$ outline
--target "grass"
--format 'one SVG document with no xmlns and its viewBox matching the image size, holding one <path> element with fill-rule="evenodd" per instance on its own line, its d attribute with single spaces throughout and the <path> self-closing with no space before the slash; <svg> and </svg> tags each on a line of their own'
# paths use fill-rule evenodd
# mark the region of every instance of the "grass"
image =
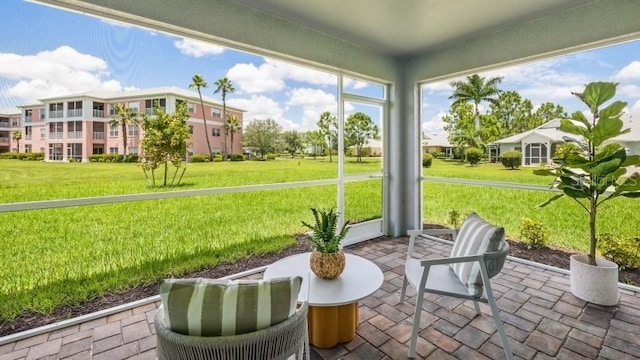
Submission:
<svg viewBox="0 0 640 360">
<path fill-rule="evenodd" d="M 215 195 L 7 213 L 0 213 L 0 304 L 0 324 L 27 312 L 49 313 L 61 305 L 71 305 L 111 292 L 116 292 L 165 277 L 228 261 L 239 261 L 252 255 L 278 251 L 295 242 L 295 234 L 303 231 L 300 220 L 311 221 L 309 208 L 335 206 L 336 186 L 314 186 L 301 188 Z M 509 237 L 518 237 L 520 219 L 526 216 L 544 224 L 554 245 L 585 251 L 587 233 L 585 213 L 567 199 L 542 210 L 534 208 L 550 193 L 425 182 L 423 205 L 425 221 L 446 224 L 449 211 L 455 209 L 462 213 L 476 211 L 491 221 L 505 226 Z M 141 169 L 134 164 L 50 163 L 3 160 L 0 164 L 0 203 L 161 191 L 168 189 L 148 190 Z M 236 162 L 189 164 L 182 189 L 193 189 L 336 178 L 337 164 L 324 158 L 312 159 L 283 159 L 267 162 Z M 436 160 L 424 175 L 541 184 L 547 184 L 549 180 L 532 175 L 531 169 L 504 170 L 498 165 L 485 165 L 472 168 L 461 164 Z M 363 221 L 381 217 L 381 179 L 345 183 L 345 219 Z M 636 235 L 634 226 L 640 219 L 632 200 L 616 199 L 602 208 L 599 230 L 628 236 Z M 381 160 L 372 158 L 363 163 L 346 162 L 346 173 L 379 173 Z"/>
</svg>

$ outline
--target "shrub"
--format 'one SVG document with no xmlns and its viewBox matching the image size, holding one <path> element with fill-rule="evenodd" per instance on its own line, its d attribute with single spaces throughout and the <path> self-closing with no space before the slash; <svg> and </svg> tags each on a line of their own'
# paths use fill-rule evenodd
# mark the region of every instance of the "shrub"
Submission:
<svg viewBox="0 0 640 360">
<path fill-rule="evenodd" d="M 450 210 L 448 214 L 448 224 L 452 226 L 455 229 L 459 229 L 461 224 L 461 215 L 459 211 L 455 210 Z"/>
<path fill-rule="evenodd" d="M 446 156 L 444 152 L 435 152 L 431 154 L 435 157 L 434 158 L 442 159 L 446 158 Z"/>
<path fill-rule="evenodd" d="M 600 235 L 598 243 L 598 248 L 604 257 L 618 264 L 620 269 L 635 269 L 640 268 L 640 237 L 629 237 L 623 238 L 606 233 Z"/>
<path fill-rule="evenodd" d="M 209 162 L 209 155 L 201 154 L 198 154 L 191 156 L 190 161 L 194 163 L 205 162 Z"/>
<path fill-rule="evenodd" d="M 515 150 L 511 150 L 503 153 L 499 156 L 500 161 L 505 168 L 514 169 L 519 168 L 522 164 L 522 152 Z"/>
<path fill-rule="evenodd" d="M 276 158 L 275 154 L 269 153 L 266 158 L 268 160 L 275 160 Z"/>
<path fill-rule="evenodd" d="M 213 160 L 215 162 L 222 162 L 223 160 L 223 156 L 220 154 L 216 154 L 218 155 L 214 155 Z"/>
<path fill-rule="evenodd" d="M 483 156 L 483 151 L 477 148 L 473 147 L 466 149 L 465 154 L 466 160 L 469 164 L 473 166 L 479 164 Z"/>
<path fill-rule="evenodd" d="M 527 218 L 523 218 L 521 222 L 521 229 L 520 234 L 522 239 L 527 245 L 528 249 L 542 249 L 546 247 L 548 242 L 548 236 L 542 224 L 536 222 L 531 219 Z"/>
<path fill-rule="evenodd" d="M 430 153 L 427 153 L 423 154 L 422 166 L 427 168 L 431 167 L 433 159 L 433 157 Z"/>
<path fill-rule="evenodd" d="M 245 157 L 241 154 L 231 154 L 230 157 L 230 161 L 244 161 L 245 159 Z"/>
<path fill-rule="evenodd" d="M 100 162 L 98 161 L 102 158 L 102 154 L 91 154 L 93 155 L 88 155 L 88 158 L 89 162 Z"/>
<path fill-rule="evenodd" d="M 42 152 L 32 152 L 20 153 L 10 152 L 6 152 L 4 153 L 0 153 L 0 159 L 14 159 L 23 160 L 36 161 L 40 161 L 44 160 L 44 153 Z"/>
<path fill-rule="evenodd" d="M 123 161 L 123 162 L 130 163 L 138 162 L 139 158 L 140 157 L 136 154 L 131 154 L 124 156 Z"/>
</svg>

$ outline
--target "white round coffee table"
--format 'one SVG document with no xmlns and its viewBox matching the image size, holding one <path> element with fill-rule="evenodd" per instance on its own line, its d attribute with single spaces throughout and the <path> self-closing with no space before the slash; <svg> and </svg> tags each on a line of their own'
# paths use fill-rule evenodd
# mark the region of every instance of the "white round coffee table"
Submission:
<svg viewBox="0 0 640 360">
<path fill-rule="evenodd" d="M 264 273 L 264 278 L 272 278 L 290 276 L 300 276 L 304 279 L 309 278 L 308 294 L 309 310 L 308 322 L 310 343 L 318 347 L 327 348 L 332 347 L 341 342 L 351 341 L 355 337 L 355 333 L 358 323 L 358 301 L 372 294 L 383 284 L 383 273 L 377 265 L 362 257 L 346 253 L 346 264 L 343 272 L 337 279 L 325 280 L 317 277 L 311 272 L 309 263 L 310 253 L 303 253 L 284 258 L 268 266 Z M 307 297 L 307 285 L 303 283 L 297 300 L 304 301 Z"/>
</svg>

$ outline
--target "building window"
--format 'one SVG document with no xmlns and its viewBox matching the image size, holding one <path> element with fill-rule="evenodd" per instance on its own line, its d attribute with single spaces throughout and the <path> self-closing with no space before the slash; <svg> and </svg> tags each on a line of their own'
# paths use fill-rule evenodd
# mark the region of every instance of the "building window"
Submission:
<svg viewBox="0 0 640 360">
<path fill-rule="evenodd" d="M 115 137 L 119 136 L 118 126 L 117 125 L 115 126 L 110 126 L 110 130 L 109 135 L 111 137 Z"/>
<path fill-rule="evenodd" d="M 25 144 L 25 152 L 32 152 L 32 145 L 30 144 Z"/>
<path fill-rule="evenodd" d="M 46 110 L 45 108 L 41 108 L 40 110 L 39 108 L 40 115 L 40 119 L 43 120 L 46 118 Z"/>
<path fill-rule="evenodd" d="M 67 116 L 70 117 L 81 117 L 82 115 L 82 101 L 69 101 L 67 105 Z"/>
<path fill-rule="evenodd" d="M 128 136 L 137 136 L 138 134 L 138 125 L 136 124 L 129 124 L 128 127 Z"/>
<path fill-rule="evenodd" d="M 217 137 L 219 137 L 221 134 L 220 129 L 218 128 L 212 128 L 212 136 Z"/>
<path fill-rule="evenodd" d="M 221 117 L 221 110 L 216 108 L 212 108 L 211 111 L 211 116 L 216 117 Z"/>
<path fill-rule="evenodd" d="M 93 154 L 95 155 L 100 154 L 104 154 L 104 146 L 102 145 L 93 145 Z"/>
<path fill-rule="evenodd" d="M 81 161 L 82 159 L 82 144 L 80 143 L 70 143 L 72 144 L 67 144 L 67 159 L 72 159 L 76 161 Z"/>
<path fill-rule="evenodd" d="M 63 103 L 53 103 L 49 104 L 49 118 L 62 118 L 63 116 Z"/>
<path fill-rule="evenodd" d="M 19 118 L 13 117 L 15 118 L 12 118 L 11 122 L 11 126 L 14 127 L 20 126 L 19 125 Z"/>
<path fill-rule="evenodd" d="M 538 165 L 547 162 L 547 145 L 540 143 L 533 143 L 531 144 L 525 144 L 525 165 Z"/>
<path fill-rule="evenodd" d="M 196 109 L 196 105 L 193 103 L 188 103 L 188 112 L 191 113 L 195 113 Z"/>
<path fill-rule="evenodd" d="M 71 122 L 67 122 L 67 128 L 68 138 L 71 139 L 81 139 L 82 137 L 82 122 L 80 121 L 69 121 Z"/>
<path fill-rule="evenodd" d="M 157 99 L 149 99 L 145 100 L 145 113 L 149 115 L 155 115 L 155 110 L 154 106 L 158 106 L 164 111 L 166 111 L 166 99 L 164 98 L 159 98 Z"/>
<path fill-rule="evenodd" d="M 138 147 L 133 146 L 135 147 L 128 147 L 128 151 L 130 155 L 138 155 Z"/>
<path fill-rule="evenodd" d="M 194 129 L 192 125 L 189 125 L 189 134 L 193 134 Z"/>
<path fill-rule="evenodd" d="M 41 128 L 40 129 L 40 136 L 41 140 L 46 139 L 46 129 L 47 128 L 43 127 Z"/>
<path fill-rule="evenodd" d="M 61 143 L 53 143 L 49 144 L 49 160 L 58 161 L 64 160 L 63 159 L 63 144 Z"/>
<path fill-rule="evenodd" d="M 128 104 L 128 108 L 137 114 L 140 112 L 139 107 L 139 102 L 135 101 L 137 102 L 129 102 Z"/>
<path fill-rule="evenodd" d="M 109 154 L 118 154 L 118 147 L 109 147 Z"/>
<path fill-rule="evenodd" d="M 63 137 L 63 123 L 61 122 L 53 122 L 49 124 L 49 139 L 62 139 Z"/>
</svg>

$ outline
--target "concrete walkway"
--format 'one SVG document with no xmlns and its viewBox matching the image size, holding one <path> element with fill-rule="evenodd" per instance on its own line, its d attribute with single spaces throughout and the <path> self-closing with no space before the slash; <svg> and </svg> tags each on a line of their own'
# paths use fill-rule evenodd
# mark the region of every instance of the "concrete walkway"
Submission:
<svg viewBox="0 0 640 360">
<path fill-rule="evenodd" d="M 631 287 L 622 287 L 620 302 L 617 307 L 601 307 L 585 303 L 569 293 L 568 276 L 565 272 L 508 259 L 501 274 L 492 279 L 492 285 L 515 357 L 519 359 L 640 359 L 640 293 Z M 155 359 L 155 340 L 153 320 L 159 302 L 150 300 L 132 308 L 77 324 L 6 343 L 6 338 L 0 342 L 0 360 L 29 359 Z M 360 323 L 355 340 L 330 349 L 312 349 L 312 359 L 407 359 L 408 343 L 411 331 L 411 316 L 414 310 L 415 291 L 405 303 L 399 304 L 399 294 L 407 245 L 407 237 L 387 240 L 373 240 L 350 247 L 346 250 L 374 261 L 384 271 L 385 281 L 378 291 L 360 303 Z M 504 355 L 488 306 L 481 306 L 483 315 L 476 317 L 472 302 L 428 294 L 424 303 L 418 349 L 419 358 L 436 359 L 503 359 Z M 434 241 L 425 241 L 421 252 L 430 257 L 446 256 L 450 251 L 451 245 Z M 247 277 L 261 277 L 259 273 Z"/>
</svg>

